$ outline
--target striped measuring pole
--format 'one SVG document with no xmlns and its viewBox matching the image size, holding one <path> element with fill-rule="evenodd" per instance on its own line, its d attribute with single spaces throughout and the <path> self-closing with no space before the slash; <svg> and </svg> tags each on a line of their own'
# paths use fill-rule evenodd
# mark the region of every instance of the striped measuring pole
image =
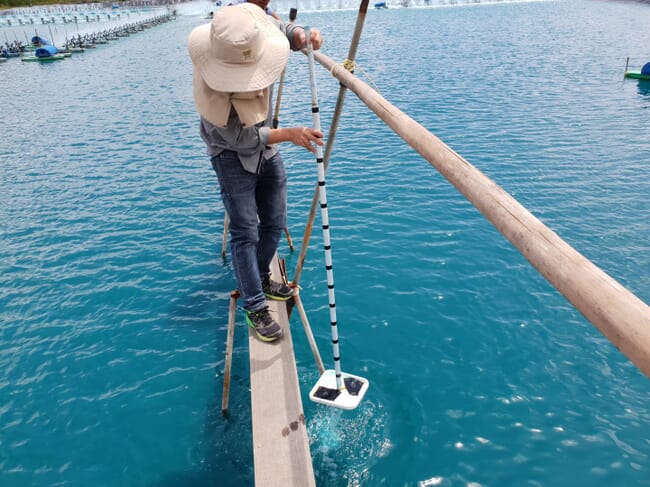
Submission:
<svg viewBox="0 0 650 487">
<path fill-rule="evenodd" d="M 333 269 L 326 188 L 325 171 L 322 146 L 316 144 L 316 157 L 318 172 L 318 183 L 326 267 L 332 343 L 335 369 L 325 371 L 310 393 L 310 398 L 314 401 L 345 409 L 354 409 L 359 403 L 368 387 L 368 381 L 360 377 L 342 373 L 340 362 L 339 340 L 336 310 Z M 308 55 L 312 104 L 313 127 L 321 132 L 318 98 L 315 77 L 315 62 L 310 37 L 310 28 L 305 25 Z"/>
</svg>

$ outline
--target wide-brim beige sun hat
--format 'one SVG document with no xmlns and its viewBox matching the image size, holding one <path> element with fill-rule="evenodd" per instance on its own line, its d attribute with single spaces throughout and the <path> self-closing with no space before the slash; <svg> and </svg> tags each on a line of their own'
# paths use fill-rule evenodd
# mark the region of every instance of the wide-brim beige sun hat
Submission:
<svg viewBox="0 0 650 487">
<path fill-rule="evenodd" d="M 194 67 L 211 90 L 223 92 L 246 92 L 259 90 L 271 85 L 279 77 L 287 62 L 289 55 L 289 41 L 274 22 L 260 7 L 251 3 L 246 3 L 220 8 L 210 23 L 195 28 L 189 35 L 188 48 Z"/>
</svg>

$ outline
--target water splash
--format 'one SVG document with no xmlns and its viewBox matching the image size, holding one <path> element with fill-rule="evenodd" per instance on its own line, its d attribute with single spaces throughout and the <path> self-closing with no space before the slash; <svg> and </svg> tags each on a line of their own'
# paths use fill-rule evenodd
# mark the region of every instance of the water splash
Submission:
<svg viewBox="0 0 650 487">
<path fill-rule="evenodd" d="M 311 413 L 308 428 L 312 448 L 317 479 L 325 485 L 340 485 L 340 479 L 347 479 L 348 485 L 358 485 L 367 475 L 369 468 L 388 453 L 392 445 L 387 425 L 387 415 L 380 403 L 364 400 L 356 410 L 350 411 L 324 406 L 317 406 L 317 410 Z"/>
</svg>

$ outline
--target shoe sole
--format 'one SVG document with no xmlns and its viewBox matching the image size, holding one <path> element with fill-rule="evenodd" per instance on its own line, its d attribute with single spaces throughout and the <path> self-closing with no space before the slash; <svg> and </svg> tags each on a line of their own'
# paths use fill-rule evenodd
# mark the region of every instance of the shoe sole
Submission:
<svg viewBox="0 0 650 487">
<path fill-rule="evenodd" d="M 265 296 L 269 299 L 276 301 L 287 301 L 295 296 L 293 294 L 289 296 L 285 297 L 264 293 Z"/>
<path fill-rule="evenodd" d="M 283 332 L 284 331 L 280 330 L 279 334 L 271 337 L 267 337 L 259 333 L 252 322 L 250 321 L 248 317 L 246 317 L 246 321 L 248 326 L 254 330 L 257 336 L 261 341 L 268 342 L 272 342 L 277 340 L 283 336 Z"/>
</svg>

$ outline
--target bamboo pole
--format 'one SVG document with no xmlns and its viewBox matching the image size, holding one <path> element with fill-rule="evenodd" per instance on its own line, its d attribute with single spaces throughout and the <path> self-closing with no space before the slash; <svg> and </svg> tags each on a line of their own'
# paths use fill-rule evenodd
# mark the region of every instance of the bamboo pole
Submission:
<svg viewBox="0 0 650 487">
<path fill-rule="evenodd" d="M 316 214 L 319 196 L 318 183 L 315 187 L 308 219 L 304 232 L 299 256 L 294 274 L 293 283 L 298 286 L 304 264 Z M 327 143 L 323 160 L 325 171 L 327 168 L 334 141 L 347 89 L 344 84 L 340 84 L 339 91 L 327 139 Z M 369 0 L 362 0 L 359 9 L 355 27 L 348 54 L 348 59 L 352 64 L 355 58 L 367 11 Z"/>
<path fill-rule="evenodd" d="M 544 277 L 650 379 L 650 307 L 565 242 L 554 232 L 547 227 L 505 191 L 426 129 L 390 103 L 370 87 L 324 54 L 315 51 L 314 58 L 343 84 L 354 93 L 399 136 L 421 155 L 464 195 L 522 254 Z"/>
<path fill-rule="evenodd" d="M 278 85 L 278 90 L 275 107 L 274 114 L 272 121 L 272 128 L 277 128 L 279 124 L 279 115 L 280 109 L 283 90 L 284 81 L 286 72 L 286 65 L 281 74 L 280 79 Z M 290 8 L 290 18 L 289 23 L 293 24 L 296 18 L 297 14 L 297 8 Z"/>
</svg>

